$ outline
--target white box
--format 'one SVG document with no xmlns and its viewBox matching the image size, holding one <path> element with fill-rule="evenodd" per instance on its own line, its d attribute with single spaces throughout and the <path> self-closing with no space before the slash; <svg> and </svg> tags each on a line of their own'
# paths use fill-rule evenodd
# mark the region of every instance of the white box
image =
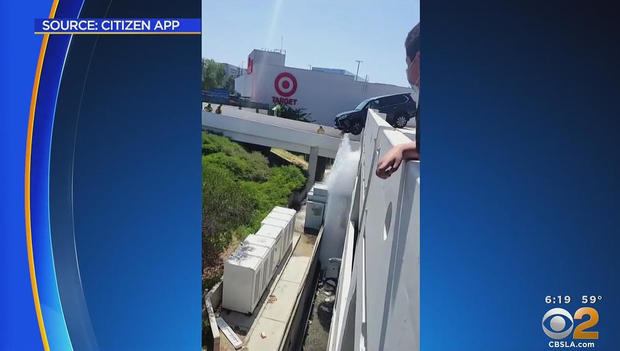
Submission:
<svg viewBox="0 0 620 351">
<path fill-rule="evenodd" d="M 287 216 L 280 214 L 274 214 L 270 213 L 261 221 L 261 225 L 266 226 L 264 225 L 269 225 L 281 228 L 280 241 L 280 250 L 281 248 L 280 258 L 284 257 L 287 250 L 289 246 L 288 234 L 289 226 L 288 228 L 289 223 L 288 219 L 273 217 L 276 216 Z"/>
<path fill-rule="evenodd" d="M 272 212 L 275 212 L 289 214 L 292 216 L 295 216 L 297 212 L 296 210 L 289 208 L 279 206 L 275 206 L 272 210 Z"/>
<path fill-rule="evenodd" d="M 244 242 L 266 247 L 271 248 L 273 248 L 276 242 L 273 238 L 261 236 L 258 236 L 254 234 L 249 234 L 244 240 Z"/>
<path fill-rule="evenodd" d="M 280 213 L 272 211 L 266 218 L 274 219 L 279 220 L 285 222 L 285 225 L 282 233 L 283 239 L 283 251 L 285 254 L 291 244 L 293 235 L 294 227 L 293 217 L 289 214 Z"/>
<path fill-rule="evenodd" d="M 259 257 L 262 261 L 262 276 L 261 295 L 269 283 L 272 277 L 272 266 L 273 264 L 271 254 L 272 249 L 268 247 L 263 246 L 244 241 L 237 250 L 240 250 L 244 253 L 253 256 Z"/>
<path fill-rule="evenodd" d="M 291 229 L 289 241 L 292 242 L 293 236 L 294 235 L 297 216 L 297 211 L 293 209 L 282 207 L 277 206 L 271 211 L 274 213 L 279 213 L 290 214 L 291 216 L 290 223 Z"/>
<path fill-rule="evenodd" d="M 263 260 L 259 257 L 253 256 L 243 252 L 242 250 L 237 250 L 224 262 L 223 295 L 222 306 L 227 309 L 243 313 L 252 313 L 262 295 L 263 284 L 262 279 Z"/>
<path fill-rule="evenodd" d="M 272 278 L 279 260 L 278 252 L 275 248 L 276 241 L 272 238 L 265 236 L 259 236 L 251 234 L 246 237 L 244 241 L 245 244 L 250 244 L 267 248 L 269 250 L 268 257 L 268 264 L 269 270 L 268 275 L 270 280 Z"/>
<path fill-rule="evenodd" d="M 323 223 L 325 204 L 320 202 L 307 201 L 306 206 L 306 210 L 304 226 L 304 231 L 310 233 L 318 233 Z"/>
<path fill-rule="evenodd" d="M 316 183 L 311 189 L 314 195 L 319 196 L 326 197 L 327 199 L 328 195 L 328 188 L 326 184 L 322 183 Z"/>
<path fill-rule="evenodd" d="M 312 190 L 308 192 L 307 196 L 307 200 L 324 203 L 327 203 L 329 197 L 315 194 Z"/>
<path fill-rule="evenodd" d="M 261 226 L 261 227 L 254 235 L 269 238 L 274 240 L 273 249 L 275 252 L 274 259 L 275 257 L 275 263 L 274 267 L 278 265 L 280 261 L 283 256 L 283 241 L 282 237 L 283 227 L 279 222 L 283 222 L 273 219 L 267 218 L 262 222 L 266 223 Z"/>
</svg>

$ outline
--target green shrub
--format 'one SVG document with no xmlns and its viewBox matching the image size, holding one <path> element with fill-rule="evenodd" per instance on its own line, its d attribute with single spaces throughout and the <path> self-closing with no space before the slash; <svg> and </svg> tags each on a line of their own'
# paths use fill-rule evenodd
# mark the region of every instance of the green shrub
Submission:
<svg viewBox="0 0 620 351">
<path fill-rule="evenodd" d="M 233 156 L 238 156 L 243 153 L 246 152 L 241 145 L 230 141 L 228 138 L 211 133 L 203 132 L 202 135 L 202 151 L 205 155 L 213 153 L 222 152 L 228 155 Z"/>
<path fill-rule="evenodd" d="M 244 154 L 242 158 L 249 164 L 253 171 L 251 179 L 247 179 L 245 180 L 263 181 L 267 180 L 272 174 L 272 169 L 270 168 L 268 159 L 264 155 L 259 152 L 254 151 L 254 152 Z"/>
<path fill-rule="evenodd" d="M 271 174 L 267 158 L 259 152 L 248 152 L 241 146 L 224 137 L 203 132 L 202 141 L 202 154 L 207 156 L 207 162 L 215 164 L 232 172 L 236 180 L 266 181 Z"/>
<path fill-rule="evenodd" d="M 203 217 L 203 244 L 220 250 L 225 249 L 232 239 L 233 231 L 238 227 L 245 224 L 252 219 L 251 214 L 248 210 L 255 206 L 251 197 L 246 196 L 243 192 L 237 185 L 229 170 L 209 164 L 203 156 L 202 183 L 202 197 L 203 203 L 202 207 Z"/>
<path fill-rule="evenodd" d="M 301 121 L 306 122 L 314 122 L 314 120 L 310 118 L 311 114 L 304 108 L 295 108 L 289 105 L 283 105 L 280 110 L 278 116 L 283 118 Z"/>
<path fill-rule="evenodd" d="M 242 157 L 234 156 L 230 156 L 222 152 L 218 152 L 204 156 L 203 157 L 206 163 L 216 166 L 218 168 L 224 169 L 229 171 L 231 177 L 235 180 L 265 181 L 269 178 L 271 171 L 268 165 L 267 159 L 259 153 L 257 153 L 260 158 L 249 154 Z"/>
<path fill-rule="evenodd" d="M 290 195 L 296 190 L 300 189 L 304 185 L 306 180 L 301 170 L 295 166 L 290 165 L 272 168 L 272 176 L 265 182 L 260 183 L 254 182 L 241 182 L 240 186 L 244 193 L 253 200 L 256 206 L 253 210 L 253 218 L 251 228 L 257 230 L 262 220 L 271 210 L 275 206 L 287 206 Z"/>
</svg>

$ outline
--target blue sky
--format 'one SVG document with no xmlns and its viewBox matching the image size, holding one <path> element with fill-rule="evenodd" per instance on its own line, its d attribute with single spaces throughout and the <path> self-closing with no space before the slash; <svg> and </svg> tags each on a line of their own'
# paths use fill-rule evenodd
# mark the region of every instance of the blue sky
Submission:
<svg viewBox="0 0 620 351">
<path fill-rule="evenodd" d="M 253 48 L 279 49 L 282 35 L 284 39 L 283 47 L 286 51 L 286 65 L 301 68 L 312 66 L 343 68 L 355 73 L 358 59 L 364 61 L 360 66 L 360 77 L 368 76 L 370 81 L 407 86 L 404 41 L 408 32 L 419 20 L 419 0 L 222 0 L 203 0 L 202 17 L 202 56 L 235 65 L 246 64 L 247 56 Z"/>
</svg>

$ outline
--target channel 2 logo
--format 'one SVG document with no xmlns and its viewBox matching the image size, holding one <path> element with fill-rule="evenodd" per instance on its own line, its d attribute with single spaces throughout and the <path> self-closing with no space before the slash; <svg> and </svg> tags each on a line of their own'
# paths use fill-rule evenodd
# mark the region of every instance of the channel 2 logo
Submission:
<svg viewBox="0 0 620 351">
<path fill-rule="evenodd" d="M 589 307 L 580 308 L 572 315 L 566 310 L 562 308 L 552 308 L 545 313 L 542 319 L 542 329 L 547 336 L 553 339 L 557 340 L 566 339 L 573 331 L 573 339 L 598 339 L 598 332 L 589 330 L 598 324 L 599 316 L 596 309 Z M 576 325 L 575 320 L 582 320 L 586 314 L 590 318 Z"/>
<path fill-rule="evenodd" d="M 295 77 L 290 73 L 286 72 L 281 72 L 283 73 L 278 74 L 275 79 L 274 84 L 275 89 L 278 94 L 284 97 L 289 97 L 293 95 L 296 91 L 297 87 L 297 81 Z"/>
</svg>

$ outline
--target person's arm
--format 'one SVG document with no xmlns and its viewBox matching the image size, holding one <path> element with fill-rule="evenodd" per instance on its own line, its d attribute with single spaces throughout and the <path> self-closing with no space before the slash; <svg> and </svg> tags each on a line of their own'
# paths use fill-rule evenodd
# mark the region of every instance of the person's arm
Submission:
<svg viewBox="0 0 620 351">
<path fill-rule="evenodd" d="M 400 144 L 395 146 L 384 155 L 379 161 L 377 165 L 376 174 L 379 178 L 386 179 L 399 168 L 403 160 L 419 159 L 419 154 L 417 150 L 415 141 L 408 143 Z"/>
</svg>

